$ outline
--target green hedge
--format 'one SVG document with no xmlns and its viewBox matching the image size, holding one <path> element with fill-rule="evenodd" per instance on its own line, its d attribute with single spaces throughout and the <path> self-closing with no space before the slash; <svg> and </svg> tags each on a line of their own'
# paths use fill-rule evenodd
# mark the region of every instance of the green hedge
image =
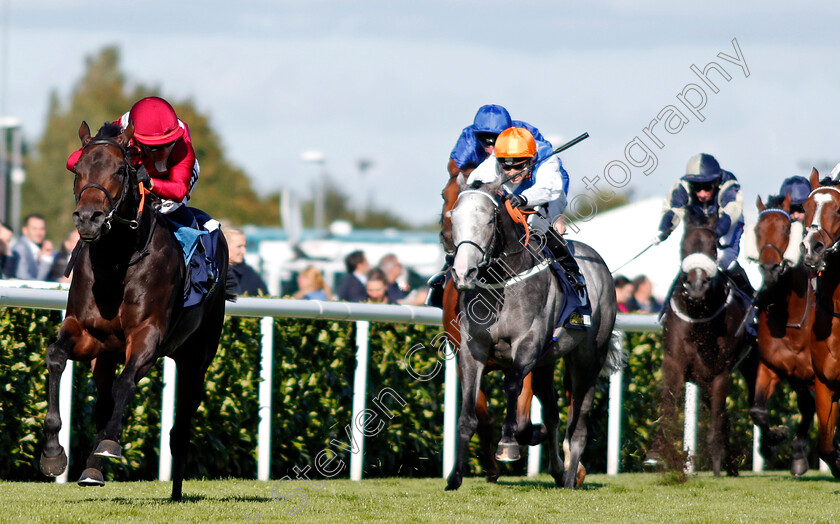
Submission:
<svg viewBox="0 0 840 524">
<path fill-rule="evenodd" d="M 355 322 L 278 319 L 274 325 L 274 359 L 272 475 L 276 479 L 315 464 L 316 456 L 324 449 L 336 450 L 349 468 L 349 454 L 333 441 L 347 445 L 346 426 L 351 423 L 352 387 L 355 365 Z M 365 439 L 365 476 L 440 476 L 443 416 L 443 371 L 429 381 L 417 381 L 406 368 L 405 356 L 417 343 L 426 346 L 412 357 L 413 370 L 430 374 L 438 357 L 432 343 L 441 327 L 371 323 L 368 407 L 378 413 L 382 431 Z M 207 395 L 195 418 L 187 472 L 190 477 L 255 477 L 258 410 L 260 320 L 251 318 L 228 318 L 219 351 L 207 377 Z M 43 420 L 46 410 L 46 373 L 43 361 L 44 350 L 56 337 L 60 313 L 2 307 L 0 311 L 0 479 L 45 480 L 38 470 Z M 639 471 L 658 415 L 661 354 L 661 336 L 634 334 L 629 337 L 630 361 L 624 375 L 621 470 Z M 118 480 L 157 478 L 161 397 L 161 360 L 143 380 L 126 414 L 122 440 L 124 459 L 109 466 L 108 476 Z M 70 478 L 78 477 L 94 442 L 93 414 L 95 393 L 88 365 L 75 362 Z M 606 469 L 607 380 L 600 382 L 584 462 L 590 472 L 602 472 Z M 730 401 L 733 432 L 745 454 L 744 468 L 750 465 L 751 428 L 743 379 L 737 378 Z M 782 388 L 769 407 L 773 424 L 793 424 L 798 417 L 790 388 Z M 502 374 L 494 371 L 485 380 L 491 395 L 491 408 L 499 427 L 503 416 Z M 791 446 L 784 445 L 777 458 L 767 465 L 772 468 L 787 468 Z M 385 390 L 393 395 L 382 402 L 393 415 L 391 420 L 371 399 Z M 474 474 L 482 474 L 476 457 L 477 439 L 472 440 L 470 468 Z M 502 466 L 505 474 L 524 473 L 525 460 Z M 703 453 L 705 432 L 701 426 L 698 441 Z M 562 429 L 565 425 L 565 401 L 561 401 Z M 336 476 L 347 477 L 347 467 Z M 562 366 L 556 371 L 559 385 Z M 394 395 L 406 403 L 402 407 Z"/>
</svg>

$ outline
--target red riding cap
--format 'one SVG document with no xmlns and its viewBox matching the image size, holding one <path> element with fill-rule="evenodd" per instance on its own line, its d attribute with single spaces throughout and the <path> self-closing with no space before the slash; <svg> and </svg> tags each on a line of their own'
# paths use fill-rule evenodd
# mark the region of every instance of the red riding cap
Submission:
<svg viewBox="0 0 840 524">
<path fill-rule="evenodd" d="M 170 143 L 181 137 L 184 133 L 184 129 L 180 124 L 174 109 L 168 102 L 158 97 L 147 97 L 137 102 L 131 109 L 129 119 L 135 124 L 134 139 L 143 144 L 154 146 Z"/>
</svg>

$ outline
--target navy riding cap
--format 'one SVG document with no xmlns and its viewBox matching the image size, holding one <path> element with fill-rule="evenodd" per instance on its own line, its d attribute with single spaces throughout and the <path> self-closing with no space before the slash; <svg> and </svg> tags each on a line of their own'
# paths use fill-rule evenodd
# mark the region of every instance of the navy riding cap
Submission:
<svg viewBox="0 0 840 524">
<path fill-rule="evenodd" d="M 485 105 L 480 107 L 475 116 L 473 126 L 473 133 L 492 133 L 497 135 L 512 125 L 510 116 L 508 112 L 504 107 L 497 105 Z"/>
<path fill-rule="evenodd" d="M 708 182 L 712 182 L 720 180 L 722 174 L 720 166 L 718 162 L 712 155 L 704 154 L 699 154 L 691 157 L 688 162 L 686 169 L 686 173 L 683 179 L 689 182 L 701 183 Z"/>
<path fill-rule="evenodd" d="M 811 186 L 810 182 L 807 178 L 800 176 L 794 176 L 784 180 L 780 190 L 780 195 L 784 197 L 789 194 L 791 197 L 791 205 L 801 205 L 806 201 L 811 191 Z"/>
</svg>

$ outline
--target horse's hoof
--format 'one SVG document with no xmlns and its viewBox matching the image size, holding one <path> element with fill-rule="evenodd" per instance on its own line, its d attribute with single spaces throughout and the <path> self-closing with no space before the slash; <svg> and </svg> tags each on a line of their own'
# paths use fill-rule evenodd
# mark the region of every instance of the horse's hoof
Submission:
<svg viewBox="0 0 840 524">
<path fill-rule="evenodd" d="M 645 470 L 650 471 L 660 471 L 664 469 L 664 462 L 660 456 L 656 455 L 648 455 L 644 460 L 642 465 Z"/>
<path fill-rule="evenodd" d="M 101 487 L 105 485 L 105 481 L 103 475 L 100 470 L 93 468 L 87 468 L 82 473 L 77 483 L 79 486 L 94 487 Z"/>
<path fill-rule="evenodd" d="M 54 457 L 48 457 L 42 452 L 40 460 L 40 467 L 43 474 L 47 476 L 54 477 L 63 474 L 67 467 L 68 463 L 68 458 L 63 448 L 60 448 L 60 453 Z"/>
<path fill-rule="evenodd" d="M 497 448 L 496 456 L 496 460 L 503 462 L 513 462 L 518 461 L 521 457 L 518 444 L 514 443 L 500 443 Z"/>
<path fill-rule="evenodd" d="M 449 477 L 445 491 L 451 491 L 456 490 L 460 487 L 462 483 L 462 479 L 461 475 L 457 473 L 453 473 Z"/>
<path fill-rule="evenodd" d="M 576 475 L 575 484 L 575 488 L 578 488 L 583 485 L 586 475 L 586 471 L 585 467 L 580 463 Z"/>
<path fill-rule="evenodd" d="M 545 425 L 541 424 L 533 425 L 533 430 L 531 438 L 529 445 L 538 445 L 542 443 L 547 439 L 548 433 Z"/>
<path fill-rule="evenodd" d="M 791 474 L 795 477 L 800 477 L 805 475 L 809 469 L 808 460 L 800 457 L 799 459 L 794 459 L 791 466 Z"/>
<path fill-rule="evenodd" d="M 500 472 L 493 472 L 491 473 L 487 473 L 485 474 L 486 482 L 496 484 L 500 476 Z"/>
<path fill-rule="evenodd" d="M 95 456 L 112 459 L 119 459 L 122 457 L 121 452 L 121 446 L 115 441 L 106 439 L 100 442 L 94 452 Z"/>
</svg>

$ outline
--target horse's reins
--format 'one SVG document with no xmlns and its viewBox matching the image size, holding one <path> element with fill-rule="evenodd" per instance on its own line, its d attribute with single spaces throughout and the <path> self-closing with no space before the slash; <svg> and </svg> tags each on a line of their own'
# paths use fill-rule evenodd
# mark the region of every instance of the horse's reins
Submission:
<svg viewBox="0 0 840 524">
<path fill-rule="evenodd" d="M 82 149 L 92 145 L 109 145 L 117 147 L 123 153 L 124 163 L 116 173 L 123 173 L 123 185 L 119 198 L 115 200 L 109 190 L 100 184 L 92 183 L 87 184 L 81 188 L 76 196 L 77 205 L 82 194 L 87 189 L 92 188 L 101 190 L 108 200 L 111 207 L 103 222 L 104 234 L 110 231 L 112 219 L 126 225 L 133 230 L 137 230 L 145 207 L 145 198 L 148 191 L 140 181 L 138 185 L 140 197 L 136 218 L 132 220 L 126 219 L 117 214 L 117 210 L 123 203 L 128 193 L 130 175 L 137 172 L 128 160 L 128 152 L 125 147 L 113 140 L 106 138 L 99 138 L 91 141 L 84 145 Z M 137 263 L 149 254 L 149 246 L 157 225 L 157 221 L 153 219 L 151 228 L 143 247 L 136 256 L 125 265 L 129 267 Z M 74 266 L 76 258 L 84 243 L 80 239 L 74 248 L 63 275 L 68 278 Z"/>
<path fill-rule="evenodd" d="M 681 311 L 675 301 L 674 295 L 670 298 L 670 305 L 672 310 L 678 318 L 690 324 L 702 324 L 710 322 L 721 314 L 732 301 L 734 295 L 732 286 L 730 286 L 727 293 L 727 298 L 720 308 L 714 312 L 711 316 L 700 318 L 695 318 Z"/>
</svg>

